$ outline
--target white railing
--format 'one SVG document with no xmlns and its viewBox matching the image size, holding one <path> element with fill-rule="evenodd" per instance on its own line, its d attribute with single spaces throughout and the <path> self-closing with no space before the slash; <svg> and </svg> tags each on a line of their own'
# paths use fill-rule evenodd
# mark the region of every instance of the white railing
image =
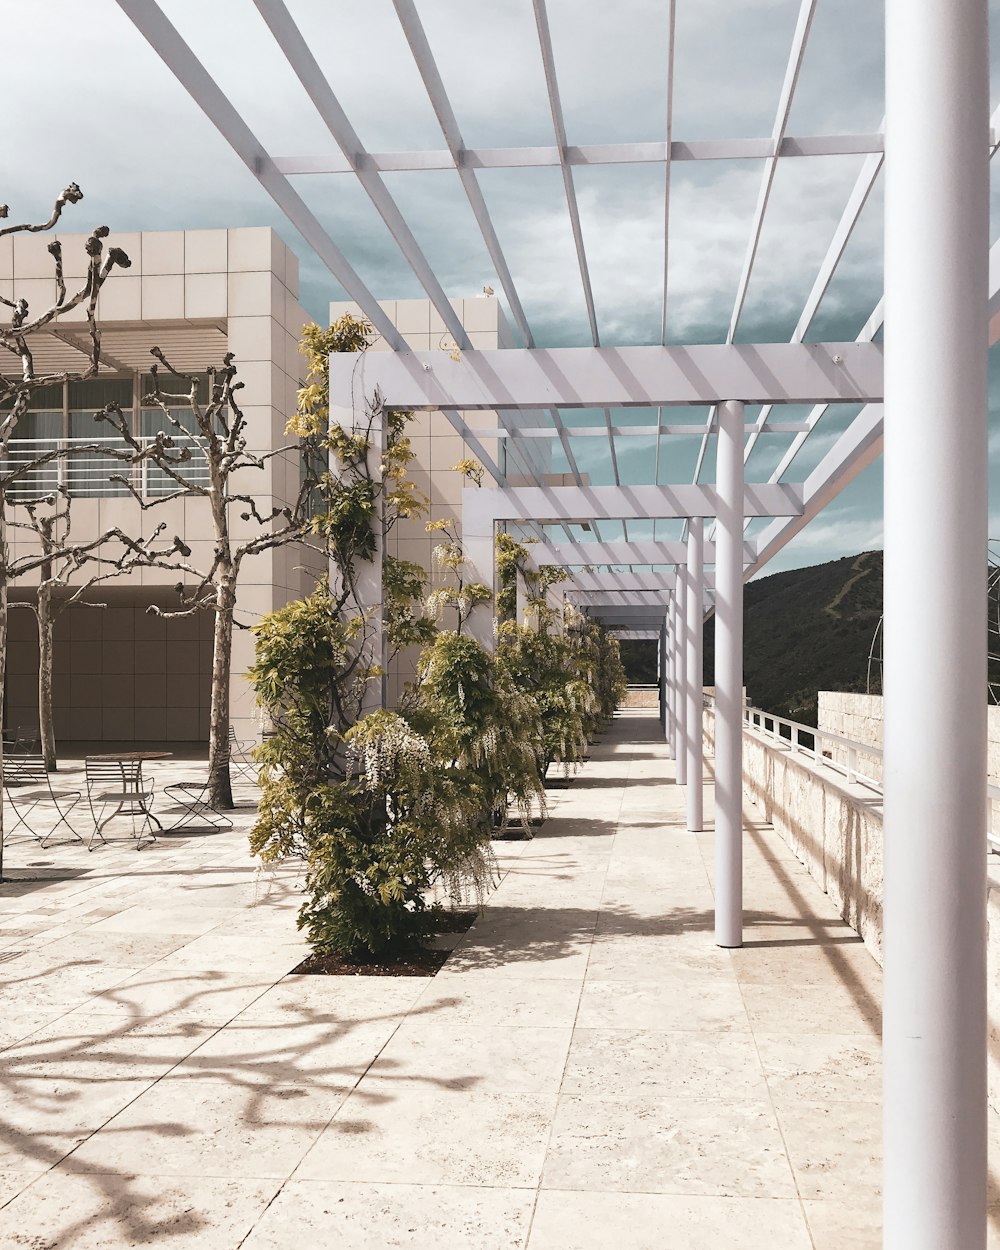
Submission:
<svg viewBox="0 0 1000 1250">
<path fill-rule="evenodd" d="M 745 726 L 792 755 L 801 754 L 818 767 L 833 770 L 849 784 L 859 785 L 881 796 L 883 791 L 882 779 L 868 776 L 858 768 L 859 757 L 866 756 L 882 761 L 882 752 L 880 748 L 781 717 L 747 705 L 744 709 Z M 985 801 L 987 844 L 992 851 L 1000 853 L 1000 833 L 994 833 L 994 803 L 1000 803 L 1000 786 L 987 784 Z M 711 696 L 705 695 L 705 705 L 715 707 Z M 833 753 L 838 750 L 844 759 L 837 759 Z M 811 746 L 803 738 L 812 738 Z"/>
<path fill-rule="evenodd" d="M 65 489 L 72 497 L 124 497 L 130 493 L 124 482 L 110 480 L 113 474 L 126 477 L 140 496 L 155 497 L 171 493 L 178 488 L 171 476 L 146 459 L 132 466 L 126 460 L 100 451 L 131 453 L 132 449 L 119 437 L 72 439 L 11 439 L 6 448 L 2 463 L 6 469 L 29 465 L 48 452 L 64 452 L 36 469 L 30 469 L 11 484 L 7 494 L 12 501 L 35 499 Z M 175 446 L 192 450 L 191 458 L 179 466 L 186 481 L 199 485 L 208 485 L 208 468 L 197 439 L 173 432 L 170 436 Z M 153 442 L 153 436 L 143 436 L 137 440 L 141 447 Z M 74 450 L 74 446 L 93 448 L 98 450 Z"/>
<path fill-rule="evenodd" d="M 746 726 L 773 740 L 779 740 L 790 753 L 805 755 L 818 765 L 828 767 L 842 776 L 850 784 L 858 784 L 881 795 L 882 779 L 869 776 L 858 767 L 859 756 L 866 755 L 881 760 L 883 754 L 879 748 L 865 744 L 752 707 L 745 707 L 744 718 Z M 842 761 L 834 756 L 834 748 L 847 758 Z M 802 739 L 811 737 L 812 745 Z"/>
</svg>

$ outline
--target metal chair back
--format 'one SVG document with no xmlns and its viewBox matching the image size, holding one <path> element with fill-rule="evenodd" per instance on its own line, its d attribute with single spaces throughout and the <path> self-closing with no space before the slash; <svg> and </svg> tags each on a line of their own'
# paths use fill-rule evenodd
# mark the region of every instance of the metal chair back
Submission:
<svg viewBox="0 0 1000 1250">
<path fill-rule="evenodd" d="M 85 761 L 85 771 L 88 790 L 98 787 L 116 787 L 126 790 L 136 790 L 141 788 L 141 760 L 104 760 L 88 757 Z"/>
<path fill-rule="evenodd" d="M 12 755 L 5 757 L 3 765 L 3 778 L 5 786 L 39 786 L 50 789 L 50 779 L 43 755 Z"/>
</svg>

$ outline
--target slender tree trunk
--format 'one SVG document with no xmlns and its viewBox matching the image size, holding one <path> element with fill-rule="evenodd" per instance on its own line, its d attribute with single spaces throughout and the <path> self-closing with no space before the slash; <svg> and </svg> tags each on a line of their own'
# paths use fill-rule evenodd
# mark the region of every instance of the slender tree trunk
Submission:
<svg viewBox="0 0 1000 1250">
<path fill-rule="evenodd" d="M 47 581 L 51 575 L 49 566 L 43 566 L 37 601 L 38 644 L 39 648 L 38 683 L 38 708 L 40 748 L 48 772 L 56 772 L 57 762 L 53 710 L 53 684 L 54 618 L 52 612 L 52 593 Z"/>
<path fill-rule="evenodd" d="M 218 585 L 215 615 L 209 749 L 209 770 L 210 800 L 216 808 L 229 809 L 234 808 L 229 762 L 230 684 L 234 613 L 236 597 L 235 577 L 230 569 L 222 576 Z"/>
</svg>

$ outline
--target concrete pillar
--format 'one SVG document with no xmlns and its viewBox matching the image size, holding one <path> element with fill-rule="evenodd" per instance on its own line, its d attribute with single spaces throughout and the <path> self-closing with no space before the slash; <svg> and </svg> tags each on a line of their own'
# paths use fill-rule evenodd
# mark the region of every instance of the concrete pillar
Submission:
<svg viewBox="0 0 1000 1250">
<path fill-rule="evenodd" d="M 461 539 L 465 566 L 463 571 L 466 582 L 485 584 L 494 592 L 494 601 L 478 605 L 473 608 L 464 628 L 467 633 L 489 651 L 494 649 L 495 594 L 496 590 L 495 565 L 495 522 L 492 515 L 483 505 L 481 494 L 478 487 L 467 487 L 462 490 Z"/>
<path fill-rule="evenodd" d="M 884 1245 L 892 1250 L 982 1250 L 986 1243 L 987 1151 L 985 909 L 987 418 L 987 310 L 989 187 L 988 0 L 886 0 L 886 39 L 884 763 Z"/>
<path fill-rule="evenodd" d="M 744 404 L 729 401 L 718 408 L 717 486 L 719 500 L 716 532 L 715 663 L 715 942 L 722 947 L 737 947 L 742 944 L 743 800 L 743 537 L 744 515 Z"/>
<path fill-rule="evenodd" d="M 703 565 L 704 531 L 704 518 L 696 517 L 689 520 L 687 549 L 688 561 L 686 584 L 685 632 L 686 642 L 686 737 L 687 757 L 685 774 L 687 790 L 687 820 L 689 832 L 701 831 L 703 823 L 703 648 L 702 643 L 703 631 L 704 571 Z"/>
<path fill-rule="evenodd" d="M 669 736 L 666 701 L 666 627 L 664 623 L 660 628 L 657 640 L 657 663 L 658 699 L 659 719 L 666 740 Z"/>
<path fill-rule="evenodd" d="M 665 733 L 670 755 L 676 756 L 676 738 L 675 707 L 673 693 L 675 681 L 675 671 L 673 605 L 674 597 L 671 593 L 666 600 L 667 614 L 662 633 L 664 654 L 663 690 L 665 723 Z"/>
<path fill-rule="evenodd" d="M 675 762 L 675 776 L 677 785 L 685 785 L 687 760 L 686 705 L 686 632 L 684 627 L 686 607 L 686 566 L 678 566 L 676 592 L 672 603 L 674 670 L 673 704 L 676 735 Z"/>
</svg>

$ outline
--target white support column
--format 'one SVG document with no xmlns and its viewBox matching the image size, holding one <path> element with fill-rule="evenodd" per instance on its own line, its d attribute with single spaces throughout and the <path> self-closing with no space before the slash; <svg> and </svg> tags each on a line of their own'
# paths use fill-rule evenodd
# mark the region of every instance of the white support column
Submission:
<svg viewBox="0 0 1000 1250">
<path fill-rule="evenodd" d="M 685 628 L 687 575 L 685 566 L 679 566 L 677 574 L 677 587 L 672 606 L 672 629 L 674 664 L 674 684 L 672 692 L 676 741 L 675 748 L 675 778 L 677 784 L 683 786 L 686 782 L 687 750 L 686 717 L 686 632 Z"/>
<path fill-rule="evenodd" d="M 703 765 L 704 741 L 702 725 L 703 715 L 703 623 L 704 577 L 703 558 L 704 518 L 691 517 L 688 524 L 688 563 L 686 585 L 685 632 L 686 644 L 686 739 L 687 757 L 685 773 L 687 792 L 687 820 L 689 832 L 701 831 L 703 823 Z"/>
<path fill-rule="evenodd" d="M 658 705 L 658 715 L 665 739 L 667 735 L 667 720 L 665 694 L 666 655 L 665 650 L 665 626 L 661 624 L 657 637 L 657 653 L 656 662 Z"/>
<path fill-rule="evenodd" d="M 669 754 L 674 757 L 676 750 L 676 739 L 674 713 L 673 691 L 675 678 L 675 665 L 673 639 L 673 594 L 667 596 L 667 615 L 662 635 L 662 643 L 664 655 L 664 664 L 662 680 L 665 723 L 664 725 Z"/>
<path fill-rule="evenodd" d="M 987 308 L 989 191 L 988 0 L 886 0 L 886 19 L 884 777 L 884 1244 L 890 1250 L 982 1250 L 986 1243 L 987 1164 L 986 867 L 984 800 L 986 777 Z"/>
<path fill-rule="evenodd" d="M 495 520 L 491 510 L 483 504 L 484 497 L 479 488 L 470 487 L 462 490 L 461 539 L 464 561 L 463 575 L 468 583 L 480 583 L 490 587 L 495 600 L 473 607 L 465 626 L 467 633 L 489 651 L 494 649 L 494 630 L 496 585 L 495 570 Z"/>
<path fill-rule="evenodd" d="M 719 501 L 716 535 L 715 675 L 715 939 L 720 947 L 742 946 L 743 768 L 743 584 L 744 404 L 729 401 L 718 408 L 717 486 Z"/>
<path fill-rule="evenodd" d="M 371 680 L 366 687 L 362 705 L 363 715 L 384 707 L 387 693 L 387 643 L 385 627 L 383 592 L 384 511 L 380 497 L 375 522 L 376 549 L 372 561 L 358 561 L 355 579 L 356 604 L 367 620 L 363 642 L 369 665 L 382 667 L 382 678 Z M 376 481 L 380 475 L 386 436 L 384 411 L 375 417 L 362 405 L 355 409 L 330 407 L 330 424 L 339 424 L 345 431 L 368 435 L 367 469 Z M 337 586 L 340 575 L 338 567 L 330 567 L 331 586 Z M 330 465 L 331 474 L 339 475 L 340 467 L 334 456 Z"/>
</svg>

